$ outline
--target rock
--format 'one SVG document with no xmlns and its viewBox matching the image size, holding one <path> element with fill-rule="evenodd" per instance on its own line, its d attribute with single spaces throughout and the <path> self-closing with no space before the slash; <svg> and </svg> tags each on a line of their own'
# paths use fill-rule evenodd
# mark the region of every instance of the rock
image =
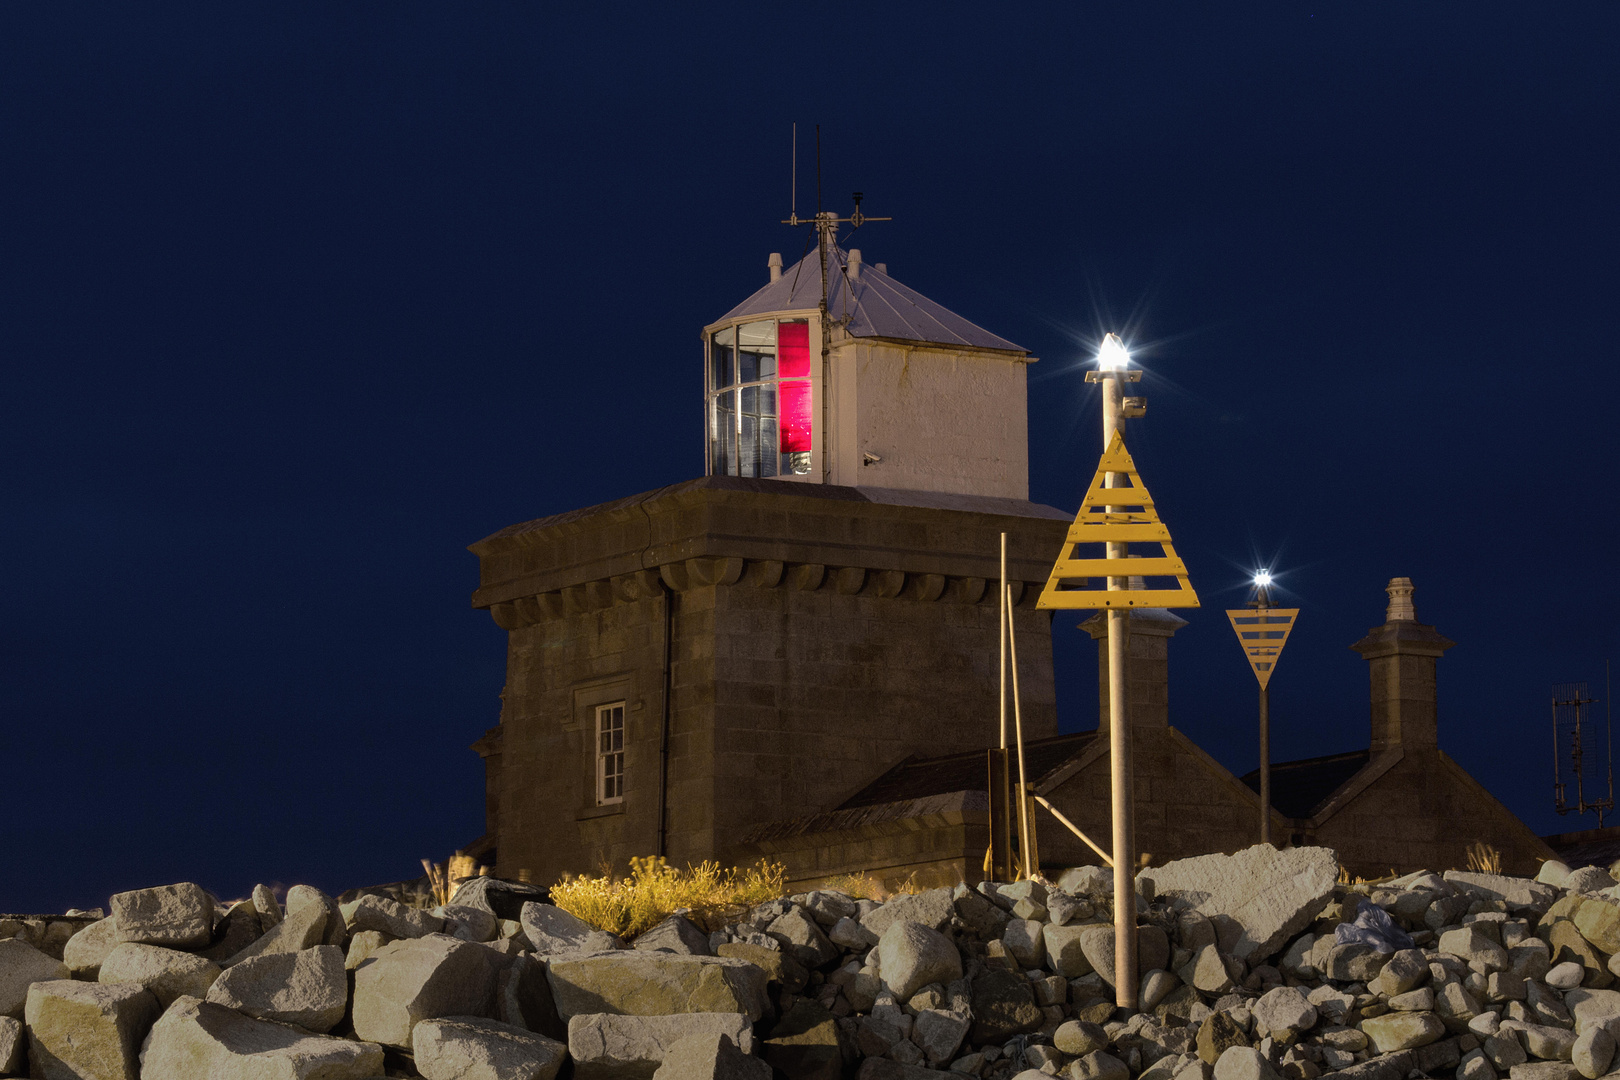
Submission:
<svg viewBox="0 0 1620 1080">
<path fill-rule="evenodd" d="M 878 945 L 879 969 L 884 985 L 901 1001 L 907 1000 L 925 985 L 932 983 L 947 983 L 962 977 L 961 957 L 955 945 L 941 933 L 920 924 L 901 921 L 891 924 L 883 934 Z"/>
<path fill-rule="evenodd" d="M 523 905 L 521 920 L 524 932 L 538 957 L 572 955 L 586 951 L 588 943 L 598 931 L 587 923 L 563 909 L 547 903 L 529 902 Z"/>
<path fill-rule="evenodd" d="M 1510 1074 L 1511 1080 L 1575 1080 L 1580 1075 L 1573 1065 L 1565 1062 L 1536 1062 L 1512 1066 Z"/>
<path fill-rule="evenodd" d="M 295 885 L 286 893 L 285 910 L 289 917 L 309 905 L 318 905 L 325 911 L 325 917 L 322 944 L 341 946 L 346 945 L 347 933 L 346 921 L 336 901 L 314 886 L 304 885 Z M 493 931 L 488 937 L 494 937 Z"/>
<path fill-rule="evenodd" d="M 527 953 L 505 959 L 505 966 L 498 972 L 491 1016 L 495 1021 L 518 1026 L 566 1044 L 567 1029 L 557 1012 L 544 964 Z"/>
<path fill-rule="evenodd" d="M 679 915 L 672 915 L 635 938 L 631 948 L 644 951 L 664 951 L 690 955 L 713 955 L 706 935 L 691 921 Z"/>
<path fill-rule="evenodd" d="M 744 960 L 764 970 L 768 980 L 790 993 L 797 993 L 803 989 L 809 980 L 809 971 L 792 956 L 786 953 L 761 946 L 742 943 L 725 943 L 718 948 L 718 955 Z M 873 980 L 873 994 L 877 989 L 877 981 Z"/>
<path fill-rule="evenodd" d="M 383 1050 L 374 1044 L 311 1034 L 292 1027 L 251 1018 L 224 1007 L 187 996 L 178 999 L 157 1021 L 141 1053 L 141 1080 L 198 1080 L 203 1077 L 227 1080 L 359 1080 L 383 1075 Z"/>
<path fill-rule="evenodd" d="M 205 947 L 212 941 L 214 908 L 211 896 L 199 885 L 187 882 L 167 886 L 122 892 L 111 896 L 109 908 L 119 941 L 184 948 Z"/>
<path fill-rule="evenodd" d="M 1083 945 L 1084 934 L 1096 930 L 1096 925 L 1062 926 L 1047 924 L 1042 931 L 1044 950 L 1049 967 L 1056 973 L 1068 978 L 1073 978 L 1091 974 L 1094 970 L 1091 963 L 1086 957 Z"/>
<path fill-rule="evenodd" d="M 107 985 L 69 980 L 35 982 L 28 990 L 24 1017 L 29 1039 L 30 1075 L 45 1080 L 74 1080 L 82 1077 L 97 1080 L 135 1080 L 142 1075 L 138 1055 L 141 1043 L 160 1013 L 155 997 L 136 984 Z"/>
<path fill-rule="evenodd" d="M 1045 1016 L 1036 1004 L 1029 980 L 1018 973 L 993 968 L 982 971 L 971 980 L 971 1008 L 973 1023 L 970 1038 L 976 1044 L 1004 1041 L 1014 1035 L 1034 1031 L 1042 1026 Z"/>
<path fill-rule="evenodd" d="M 396 941 L 384 946 L 355 969 L 352 1005 L 354 1033 L 361 1039 L 401 1049 L 410 1048 L 412 1028 L 422 1019 L 450 1016 L 486 1015 L 492 1006 L 499 955 L 481 945 L 459 941 L 441 934 L 428 937 Z"/>
<path fill-rule="evenodd" d="M 1551 956 L 1532 948 L 1515 949 L 1516 959 L 1526 967 L 1522 970 L 1517 966 L 1510 968 L 1514 973 L 1533 978 L 1543 976 L 1550 967 L 1549 963 L 1576 962 L 1583 968 L 1583 986 L 1601 988 L 1609 986 L 1614 980 L 1604 959 L 1585 938 L 1573 922 L 1566 919 L 1558 919 L 1545 929 L 1545 936 L 1550 946 Z M 1540 975 L 1535 972 L 1539 965 Z"/>
<path fill-rule="evenodd" d="M 966 1009 L 960 1010 L 929 1008 L 916 1011 L 910 1038 L 932 1064 L 941 1064 L 951 1060 L 971 1027 L 971 1017 Z"/>
<path fill-rule="evenodd" d="M 797 959 L 808 967 L 818 968 L 838 958 L 841 950 L 830 941 L 817 923 L 803 909 L 796 907 L 772 920 L 765 932 L 775 938 L 792 951 Z"/>
<path fill-rule="evenodd" d="M 1185 982 L 1210 995 L 1221 995 L 1229 992 L 1235 987 L 1230 970 L 1215 944 L 1209 943 L 1197 949 L 1191 961 L 1180 970 L 1180 976 Z"/>
<path fill-rule="evenodd" d="M 20 1076 L 27 1070 L 27 1046 L 26 1029 L 20 1019 L 11 1017 L 0 1017 L 0 1076 Z"/>
<path fill-rule="evenodd" d="M 292 1024 L 316 1033 L 327 1033 L 343 1018 L 347 1006 L 348 984 L 342 948 L 332 945 L 321 945 L 296 953 L 269 954 L 249 959 L 223 972 L 206 993 L 206 1000 L 254 1018 Z"/>
<path fill-rule="evenodd" d="M 1521 1024 L 1518 1028 L 1518 1034 L 1528 1054 L 1534 1059 L 1570 1061 L 1577 1037 L 1574 1032 L 1561 1028 L 1538 1024 Z"/>
<path fill-rule="evenodd" d="M 752 1022 L 762 1016 L 767 1008 L 765 971 L 745 961 L 726 957 L 700 957 L 666 953 L 630 951 L 552 960 L 548 974 L 558 1011 L 565 1020 L 577 1014 L 606 1012 L 648 1016 L 691 1012 L 746 1013 Z"/>
<path fill-rule="evenodd" d="M 816 890 L 804 895 L 799 902 L 822 927 L 831 927 L 844 918 L 858 918 L 860 908 L 856 901 L 847 894 L 834 890 Z"/>
<path fill-rule="evenodd" d="M 1103 1051 L 1094 1051 L 1071 1063 L 1065 1074 L 1071 1080 L 1130 1080 L 1131 1073 L 1127 1065 L 1118 1058 Z M 1045 1073 L 1037 1072 L 1035 1075 L 1044 1079 Z"/>
<path fill-rule="evenodd" d="M 251 894 L 251 903 L 261 922 L 261 933 L 274 929 L 283 919 L 283 911 L 272 890 L 267 884 L 256 884 Z"/>
<path fill-rule="evenodd" d="M 1498 942 L 1493 941 L 1476 924 L 1441 934 L 1436 947 L 1441 952 L 1451 954 L 1471 963 L 1478 962 L 1486 972 L 1504 970 L 1509 967 L 1507 952 Z"/>
<path fill-rule="evenodd" d="M 549 890 L 528 884 L 486 876 L 467 878 L 459 884 L 450 901 L 451 905 L 476 907 L 503 921 L 521 921 L 522 906 L 528 902 L 549 903 Z"/>
<path fill-rule="evenodd" d="M 1113 893 L 1113 873 L 1111 868 L 1095 865 L 1090 865 L 1071 868 L 1063 872 L 1057 880 L 1057 888 L 1074 896 L 1093 898 L 1111 898 Z"/>
<path fill-rule="evenodd" d="M 1563 881 L 1555 885 L 1573 893 L 1598 893 L 1614 887 L 1617 883 L 1608 871 L 1599 866 L 1585 866 L 1569 872 Z"/>
<path fill-rule="evenodd" d="M 180 996 L 204 997 L 221 973 L 220 967 L 211 961 L 189 953 L 158 946 L 126 942 L 118 945 L 106 957 L 99 970 L 98 981 L 107 984 L 134 983 L 154 994 L 160 1010 L 166 1009 Z"/>
<path fill-rule="evenodd" d="M 224 960 L 220 966 L 227 968 L 259 956 L 297 953 L 320 944 L 324 941 L 327 916 L 326 909 L 318 905 L 306 905 L 288 916 L 245 948 Z"/>
<path fill-rule="evenodd" d="M 978 892 L 964 892 L 963 896 L 955 897 L 954 904 L 957 915 L 977 937 L 986 941 L 1000 938 L 1010 918 L 1009 914 Z"/>
<path fill-rule="evenodd" d="M 1196 1040 L 1197 1054 L 1200 1059 L 1213 1067 L 1226 1050 L 1232 1047 L 1245 1047 L 1250 1045 L 1247 1034 L 1229 1012 L 1215 1012 L 1205 1020 L 1199 1029 Z"/>
<path fill-rule="evenodd" d="M 1447 982 L 1440 986 L 1439 992 L 1435 994 L 1435 1011 L 1449 1029 L 1457 1033 L 1466 1032 L 1469 1021 L 1481 1011 L 1477 1001 L 1466 991 L 1461 983 Z"/>
<path fill-rule="evenodd" d="M 1571 871 L 1567 864 L 1555 859 L 1550 859 L 1543 863 L 1535 879 L 1538 882 L 1555 887 L 1560 887 Z"/>
<path fill-rule="evenodd" d="M 412 1031 L 412 1050 L 416 1070 L 426 1080 L 553 1080 L 568 1054 L 564 1043 L 513 1025 L 501 1023 L 481 1017 L 459 1016 L 421 1020 Z"/>
<path fill-rule="evenodd" d="M 1107 1047 L 1111 1041 L 1106 1031 L 1098 1024 L 1077 1020 L 1070 1020 L 1059 1026 L 1053 1034 L 1053 1044 L 1063 1053 L 1073 1056 L 1082 1056 Z"/>
<path fill-rule="evenodd" d="M 69 979 L 71 971 L 64 962 L 50 957 L 19 938 L 0 939 L 0 1015 L 20 1018 L 23 1014 L 30 986 L 38 982 Z"/>
<path fill-rule="evenodd" d="M 1387 961 L 1387 955 L 1378 951 L 1376 947 L 1364 944 L 1336 944 L 1331 947 L 1326 960 L 1325 973 L 1330 980 L 1368 983 L 1378 976 Z"/>
<path fill-rule="evenodd" d="M 1103 924 L 1084 927 L 1081 944 L 1084 955 L 1095 971 L 1111 988 L 1114 984 L 1115 968 L 1114 926 Z M 1139 976 L 1150 970 L 1167 968 L 1169 959 L 1169 944 L 1163 930 L 1155 926 L 1137 926 Z"/>
<path fill-rule="evenodd" d="M 1240 1046 L 1232 1046 L 1225 1050 L 1214 1065 L 1214 1080 L 1282 1080 L 1281 1076 L 1267 1059 L 1256 1049 Z"/>
<path fill-rule="evenodd" d="M 1390 997 L 1387 1004 L 1391 1010 L 1406 1012 L 1433 1012 L 1436 1006 L 1434 993 L 1430 988 L 1425 987 Z M 1468 1021 L 1469 1029 L 1472 1030 L 1472 1016 Z"/>
<path fill-rule="evenodd" d="M 118 938 L 116 926 L 112 920 L 105 918 L 81 928 L 65 943 L 62 958 L 73 977 L 93 981 L 97 978 L 101 964 L 114 947 L 122 943 Z M 5 977 L 0 972 L 0 981 Z"/>
<path fill-rule="evenodd" d="M 1054 925 L 1062 926 L 1072 922 L 1091 917 L 1095 909 L 1090 902 L 1078 899 L 1058 889 L 1049 889 L 1046 901 L 1049 922 Z"/>
<path fill-rule="evenodd" d="M 1317 1020 L 1317 1010 L 1310 1004 L 1304 992 L 1295 987 L 1281 986 L 1266 992 L 1251 1007 L 1257 1034 L 1268 1036 L 1279 1044 L 1293 1043 L 1300 1035 L 1314 1026 Z"/>
<path fill-rule="evenodd" d="M 1154 970 L 1146 973 L 1142 978 L 1139 989 L 1139 1004 L 1142 1011 L 1151 1012 L 1173 990 L 1180 984 L 1179 978 L 1171 972 L 1160 970 Z"/>
<path fill-rule="evenodd" d="M 1577 1038 L 1571 1053 L 1571 1061 L 1584 1078 L 1592 1080 L 1607 1073 L 1614 1056 L 1616 1045 L 1613 1036 L 1603 1027 L 1592 1027 Z"/>
<path fill-rule="evenodd" d="M 674 1044 L 653 1076 L 655 1080 L 771 1080 L 772 1074 L 769 1064 L 740 1050 L 729 1036 L 719 1033 L 689 1035 Z"/>
<path fill-rule="evenodd" d="M 1620 991 L 1583 988 L 1569 990 L 1564 996 L 1564 1002 L 1571 1013 L 1577 1033 L 1582 1033 L 1594 1026 L 1609 1026 L 1609 1022 L 1620 1018 Z"/>
<path fill-rule="evenodd" d="M 412 939 L 443 932 L 445 928 L 444 920 L 419 909 L 412 908 L 386 897 L 368 894 L 360 898 L 344 909 L 349 931 L 379 930 L 396 939 Z"/>
<path fill-rule="evenodd" d="M 347 970 L 353 970 L 383 946 L 393 940 L 390 936 L 380 931 L 361 931 L 353 934 L 350 939 L 346 955 L 345 966 Z"/>
<path fill-rule="evenodd" d="M 196 950 L 194 954 L 217 963 L 225 961 L 245 949 L 262 936 L 263 928 L 261 917 L 252 901 L 242 901 L 232 906 L 215 928 L 213 944 L 204 949 Z"/>
<path fill-rule="evenodd" d="M 955 909 L 951 888 L 939 888 L 912 895 L 901 896 L 891 899 L 861 918 L 862 925 L 880 938 L 890 925 L 898 921 L 915 922 L 935 930 L 942 930 L 948 923 Z"/>
<path fill-rule="evenodd" d="M 1379 1053 L 1384 1054 L 1424 1046 L 1441 1038 L 1445 1033 L 1446 1027 L 1439 1017 L 1428 1013 L 1389 1013 L 1385 1015 L 1361 1021 L 1361 1029 Z"/>
<path fill-rule="evenodd" d="M 1313 847 L 1290 848 L 1280 851 L 1269 845 L 1258 845 L 1233 855 L 1205 855 L 1144 869 L 1137 877 L 1138 885 L 1150 887 L 1154 895 L 1177 911 L 1193 910 L 1209 916 L 1224 915 L 1232 919 L 1240 932 L 1228 951 L 1243 961 L 1266 959 L 1279 951 L 1288 940 L 1308 927 L 1331 895 L 1338 873 L 1338 860 L 1332 849 Z"/>
<path fill-rule="evenodd" d="M 1551 968 L 1542 979 L 1549 986 L 1562 991 L 1572 989 L 1581 985 L 1584 973 L 1582 966 L 1574 961 L 1565 961 Z"/>
<path fill-rule="evenodd" d="M 1488 1037 L 1483 1041 L 1482 1048 L 1497 1070 L 1506 1071 L 1529 1060 L 1528 1055 L 1516 1034 L 1507 1030 Z"/>
<path fill-rule="evenodd" d="M 771 1068 L 793 1080 L 841 1080 L 844 1053 L 844 1043 L 835 1018 L 828 1010 L 813 1000 L 800 998 L 776 1024 L 763 1042 L 762 1055 Z"/>
<path fill-rule="evenodd" d="M 839 920 L 828 933 L 828 937 L 833 943 L 845 948 L 854 950 L 869 948 L 877 943 L 878 938 L 868 930 L 856 919 L 847 917 Z"/>
<path fill-rule="evenodd" d="M 1590 898 L 1577 908 L 1571 919 L 1581 934 L 1591 945 L 1605 953 L 1614 953 L 1620 950 L 1620 906 L 1606 899 Z"/>
<path fill-rule="evenodd" d="M 1497 1080 L 1497 1072 L 1481 1049 L 1475 1049 L 1463 1056 L 1456 1075 L 1456 1080 Z"/>
<path fill-rule="evenodd" d="M 940 1072 L 919 1067 L 909 1066 L 881 1057 L 867 1057 L 862 1062 L 856 1074 L 856 1080 L 940 1080 Z M 1041 1080 L 1051 1080 L 1043 1074 L 1038 1074 Z"/>
<path fill-rule="evenodd" d="M 1449 870 L 1442 877 L 1454 887 L 1477 897 L 1504 901 L 1511 910 L 1530 910 L 1545 911 L 1558 897 L 1557 889 L 1529 879 L 1465 871 Z"/>
<path fill-rule="evenodd" d="M 1015 917 L 1008 922 L 1001 939 L 1007 951 L 1021 967 L 1026 969 L 1040 967 L 1045 960 L 1045 949 L 1043 941 L 1043 923 L 1037 920 Z"/>
<path fill-rule="evenodd" d="M 1421 950 L 1407 949 L 1395 952 L 1383 966 L 1378 977 L 1380 989 L 1391 997 L 1403 994 L 1416 989 L 1429 979 L 1430 973 L 1427 961 Z"/>
</svg>

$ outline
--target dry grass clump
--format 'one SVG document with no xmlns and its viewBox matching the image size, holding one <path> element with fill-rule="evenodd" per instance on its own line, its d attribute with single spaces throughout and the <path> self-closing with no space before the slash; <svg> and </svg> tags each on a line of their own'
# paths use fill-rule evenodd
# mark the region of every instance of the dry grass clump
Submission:
<svg viewBox="0 0 1620 1080">
<path fill-rule="evenodd" d="M 1501 853 L 1495 848 L 1480 841 L 1475 841 L 1467 848 L 1467 867 L 1470 871 L 1501 875 Z"/>
<path fill-rule="evenodd" d="M 462 878 L 489 875 L 489 868 L 479 865 L 475 858 L 457 852 L 450 857 L 445 864 L 435 864 L 427 859 L 421 860 L 429 881 L 433 899 L 438 906 L 447 905 L 455 892 L 456 884 Z"/>
<path fill-rule="evenodd" d="M 632 858 L 630 876 L 617 879 L 608 872 L 599 877 L 574 877 L 551 887 L 551 902 L 595 927 L 630 939 L 655 925 L 674 912 L 684 909 L 687 917 L 706 931 L 712 931 L 748 908 L 783 895 L 786 882 L 786 867 L 763 859 L 752 867 L 722 869 L 717 862 L 708 861 L 680 870 L 669 866 L 662 857 Z"/>
</svg>

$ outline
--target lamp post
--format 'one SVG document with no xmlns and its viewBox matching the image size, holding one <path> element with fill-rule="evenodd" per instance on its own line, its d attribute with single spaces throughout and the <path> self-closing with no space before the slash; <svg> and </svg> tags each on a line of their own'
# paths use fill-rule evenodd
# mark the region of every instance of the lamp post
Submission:
<svg viewBox="0 0 1620 1080">
<path fill-rule="evenodd" d="M 1294 626 L 1299 610 L 1272 607 L 1273 576 L 1269 568 L 1255 571 L 1252 581 L 1254 594 L 1246 608 L 1226 611 L 1259 685 L 1259 799 L 1261 820 L 1260 843 L 1271 843 L 1271 811 L 1269 745 L 1269 682 L 1276 664 Z"/>
<path fill-rule="evenodd" d="M 1263 845 L 1271 843 L 1269 733 L 1269 682 L 1262 682 L 1259 688 L 1258 710 L 1259 744 L 1259 787 L 1261 818 L 1260 841 Z M 1262 615 L 1270 608 L 1270 589 L 1272 578 L 1268 570 L 1263 569 L 1256 572 L 1254 579 L 1256 598 L 1253 605 Z"/>
</svg>

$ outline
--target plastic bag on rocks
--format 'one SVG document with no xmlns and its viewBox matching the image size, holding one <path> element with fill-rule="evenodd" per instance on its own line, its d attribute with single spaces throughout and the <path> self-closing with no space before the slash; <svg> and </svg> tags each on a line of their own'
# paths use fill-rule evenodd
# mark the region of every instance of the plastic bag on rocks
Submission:
<svg viewBox="0 0 1620 1080">
<path fill-rule="evenodd" d="M 1384 909 L 1368 900 L 1362 899 L 1355 920 L 1351 923 L 1341 923 L 1335 930 L 1335 944 L 1353 944 L 1369 946 L 1384 954 L 1391 954 L 1401 950 L 1415 948 L 1412 937 L 1401 929 Z"/>
</svg>

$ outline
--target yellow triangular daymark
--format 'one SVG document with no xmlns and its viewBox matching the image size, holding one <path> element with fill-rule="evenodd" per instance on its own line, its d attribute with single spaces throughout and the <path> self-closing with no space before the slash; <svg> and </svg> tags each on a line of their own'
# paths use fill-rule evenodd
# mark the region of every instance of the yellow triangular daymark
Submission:
<svg viewBox="0 0 1620 1080">
<path fill-rule="evenodd" d="M 1137 608 L 1200 607 L 1200 603 L 1190 583 L 1186 567 L 1174 551 L 1168 529 L 1162 523 L 1120 435 L 1116 432 L 1101 460 L 1036 607 L 1044 609 Z M 1081 558 L 1075 549 L 1082 544 L 1124 544 L 1151 543 L 1161 546 L 1161 557 Z M 1175 578 L 1176 588 L 1106 589 L 1108 578 Z M 1107 487 L 1108 474 L 1116 474 L 1118 486 Z"/>
<path fill-rule="evenodd" d="M 1299 609 L 1265 608 L 1227 609 L 1229 619 L 1261 688 L 1267 687 L 1275 666 L 1294 626 Z"/>
</svg>

